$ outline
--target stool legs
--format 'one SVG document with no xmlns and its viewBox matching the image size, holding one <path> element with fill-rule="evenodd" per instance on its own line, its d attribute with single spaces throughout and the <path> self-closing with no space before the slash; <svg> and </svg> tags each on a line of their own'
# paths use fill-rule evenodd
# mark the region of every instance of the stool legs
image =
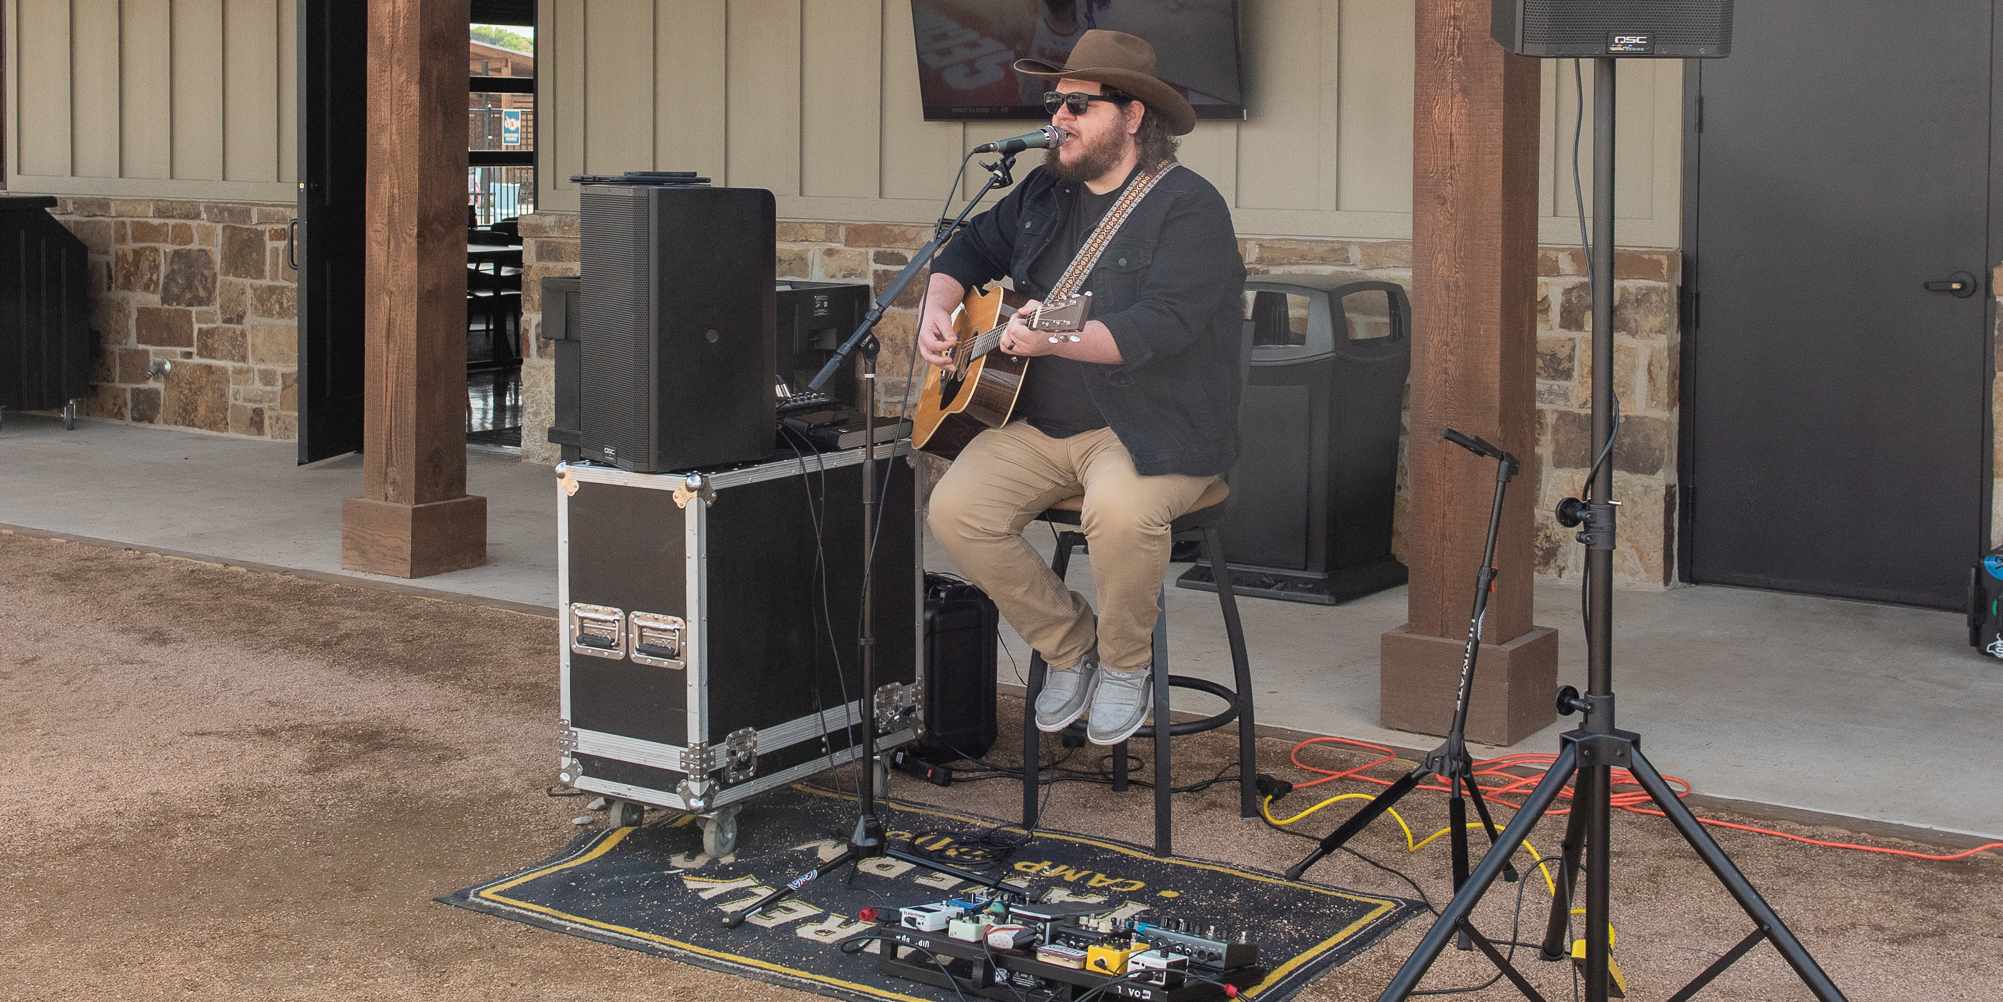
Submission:
<svg viewBox="0 0 2003 1002">
<path fill-rule="evenodd" d="M 1035 702 L 1047 676 L 1048 666 L 1041 654 L 1032 648 L 1025 698 L 1023 729 L 1023 800 L 1022 827 L 1027 831 L 1034 831 L 1039 821 L 1038 789 L 1040 778 L 1040 731 L 1034 722 Z M 1081 533 L 1067 531 L 1059 534 L 1051 569 L 1061 580 L 1065 577 L 1072 551 L 1085 540 Z"/>
<path fill-rule="evenodd" d="M 1209 527 L 1202 530 L 1204 552 L 1212 568 L 1233 665 L 1239 763 L 1240 815 L 1247 818 L 1258 816 L 1254 703 L 1244 631 L 1218 529 Z M 1159 609 L 1152 636 L 1152 739 L 1154 743 L 1154 853 L 1165 857 L 1172 854 L 1172 770 L 1169 653 L 1166 620 L 1166 588 L 1157 593 Z M 1033 719 L 1034 703 L 1047 677 L 1048 667 L 1042 656 L 1032 650 L 1026 696 L 1023 747 L 1023 828 L 1034 831 L 1039 821 L 1040 736 Z M 1061 578 L 1066 574 L 1072 552 L 1086 542 L 1081 532 L 1060 532 L 1051 568 Z M 1131 783 L 1126 741 L 1112 749 L 1112 789 L 1123 792 Z"/>
<path fill-rule="evenodd" d="M 1158 613 L 1153 632 L 1153 652 L 1151 664 L 1154 738 L 1154 803 L 1155 855 L 1165 857 L 1172 855 L 1172 831 L 1171 808 L 1172 786 L 1171 721 L 1170 704 L 1169 649 L 1166 622 L 1166 589 L 1159 589 L 1157 595 Z"/>
<path fill-rule="evenodd" d="M 1243 818 L 1258 817 L 1256 786 L 1256 745 L 1252 685 L 1242 623 L 1235 600 L 1229 567 L 1224 558 L 1220 532 L 1214 526 L 1203 531 L 1205 554 L 1211 566 L 1221 611 L 1225 624 L 1234 669 L 1240 765 L 1240 811 Z"/>
</svg>

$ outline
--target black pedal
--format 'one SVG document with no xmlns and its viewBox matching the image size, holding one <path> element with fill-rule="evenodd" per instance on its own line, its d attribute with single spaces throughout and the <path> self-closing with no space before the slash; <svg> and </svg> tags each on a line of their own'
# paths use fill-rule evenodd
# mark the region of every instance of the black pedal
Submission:
<svg viewBox="0 0 2003 1002">
<path fill-rule="evenodd" d="M 1133 935 L 1136 941 L 1164 951 L 1186 956 L 1196 966 L 1212 970 L 1227 971 L 1252 966 L 1258 962 L 1258 947 L 1243 935 L 1234 936 L 1228 931 L 1213 927 L 1200 927 L 1177 919 L 1167 924 L 1135 922 Z"/>
</svg>

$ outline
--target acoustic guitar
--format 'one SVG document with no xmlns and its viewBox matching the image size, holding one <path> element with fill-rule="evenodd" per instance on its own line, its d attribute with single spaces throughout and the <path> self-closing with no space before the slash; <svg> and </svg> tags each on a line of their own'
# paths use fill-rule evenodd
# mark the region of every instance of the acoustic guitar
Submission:
<svg viewBox="0 0 2003 1002">
<path fill-rule="evenodd" d="M 958 340 L 951 367 L 931 367 L 926 376 L 913 419 L 913 447 L 950 461 L 983 429 L 1005 425 L 1016 405 L 1030 359 L 996 351 L 1008 324 L 1001 316 L 1004 291 L 997 285 L 990 290 L 971 290 L 952 317 Z M 1041 333 L 1064 334 L 1078 332 L 1086 322 L 1091 300 L 1090 292 L 1043 304 L 1031 314 L 1021 314 L 1026 327 Z"/>
</svg>

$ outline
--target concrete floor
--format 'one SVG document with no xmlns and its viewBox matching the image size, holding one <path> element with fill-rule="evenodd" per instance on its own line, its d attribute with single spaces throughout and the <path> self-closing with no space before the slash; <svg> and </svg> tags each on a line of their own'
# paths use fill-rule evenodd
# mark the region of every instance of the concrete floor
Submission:
<svg viewBox="0 0 2003 1002">
<path fill-rule="evenodd" d="M 1651 758 L 1664 772 L 1686 778 L 1703 794 L 1966 834 L 2003 835 L 2003 785 L 1987 779 L 2003 758 L 2003 667 L 1965 647 L 1963 621 L 1956 614 L 1752 590 L 1693 587 L 1617 594 L 1616 678 L 1623 727 L 1644 733 Z M 293 445 L 84 421 L 71 433 L 47 417 L 15 414 L 0 429 L 0 524 L 318 573 L 339 574 L 340 499 L 360 491 L 360 460 L 353 456 L 298 468 Z M 1333 609 L 1242 598 L 1264 724 L 1424 748 L 1434 739 L 1376 727 L 1378 637 L 1405 619 L 1402 588 Z M 550 471 L 494 450 L 469 454 L 469 491 L 489 499 L 489 565 L 412 582 L 354 576 L 548 608 L 555 604 L 554 481 Z M 1229 664 L 1213 595 L 1169 588 L 1171 646 L 1179 672 L 1228 679 Z M 1583 686 L 1584 656 L 1573 581 L 1539 583 L 1536 620 L 1561 632 L 1561 678 Z M 1028 652 L 1009 632 L 1001 674 L 1013 681 Z M 1558 724 L 1507 750 L 1555 752 Z M 1089 559 L 1078 561 L 1074 581 L 1089 583 Z"/>
</svg>

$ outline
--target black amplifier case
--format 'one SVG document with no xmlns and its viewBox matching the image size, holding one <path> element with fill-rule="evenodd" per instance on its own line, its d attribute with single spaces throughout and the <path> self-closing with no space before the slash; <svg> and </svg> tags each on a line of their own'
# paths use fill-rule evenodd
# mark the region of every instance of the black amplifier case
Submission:
<svg viewBox="0 0 2003 1002">
<path fill-rule="evenodd" d="M 923 693 L 916 667 L 922 644 L 922 547 L 909 462 L 907 443 L 879 445 L 879 489 L 890 478 L 875 563 L 876 692 L 863 694 L 856 645 L 860 610 L 861 448 L 708 472 L 641 474 L 601 465 L 568 463 L 558 465 L 559 609 L 561 620 L 561 778 L 575 787 L 632 803 L 720 816 L 734 844 L 735 807 L 741 800 L 856 759 L 862 708 L 874 710 L 884 750 L 912 741 L 923 731 Z M 822 517 L 821 544 L 826 560 L 827 612 L 823 612 L 809 491 Z"/>
</svg>

